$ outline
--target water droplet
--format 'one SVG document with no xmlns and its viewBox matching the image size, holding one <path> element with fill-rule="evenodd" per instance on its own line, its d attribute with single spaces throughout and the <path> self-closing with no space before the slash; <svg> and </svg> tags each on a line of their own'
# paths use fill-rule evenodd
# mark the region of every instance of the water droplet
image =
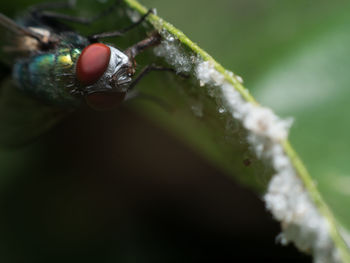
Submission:
<svg viewBox="0 0 350 263">
<path fill-rule="evenodd" d="M 237 75 L 236 74 L 236 79 L 241 83 L 243 83 L 243 78 L 241 76 Z"/>
<path fill-rule="evenodd" d="M 222 114 L 226 112 L 226 109 L 222 107 L 220 107 L 218 111 L 220 111 L 218 112 Z"/>
</svg>

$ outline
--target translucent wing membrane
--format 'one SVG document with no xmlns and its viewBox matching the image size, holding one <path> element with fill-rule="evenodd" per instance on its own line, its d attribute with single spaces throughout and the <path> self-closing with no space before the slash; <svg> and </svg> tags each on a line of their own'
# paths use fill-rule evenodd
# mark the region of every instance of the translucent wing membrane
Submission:
<svg viewBox="0 0 350 263">
<path fill-rule="evenodd" d="M 49 32 L 46 30 L 34 28 L 27 28 L 22 26 L 18 24 L 14 21 L 6 16 L 0 13 L 0 43 L 1 61 L 6 64 L 11 65 L 16 58 L 20 56 L 24 56 L 29 53 L 35 51 L 39 50 L 43 45 L 49 44 L 52 40 Z"/>
</svg>

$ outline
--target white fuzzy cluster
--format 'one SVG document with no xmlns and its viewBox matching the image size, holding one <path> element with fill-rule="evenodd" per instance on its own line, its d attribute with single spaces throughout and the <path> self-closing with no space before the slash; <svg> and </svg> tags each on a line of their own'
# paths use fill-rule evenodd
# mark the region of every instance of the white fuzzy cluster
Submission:
<svg viewBox="0 0 350 263">
<path fill-rule="evenodd" d="M 195 59 L 190 57 L 187 55 L 185 53 L 179 45 L 175 42 L 176 40 L 172 35 L 164 31 L 162 35 L 165 40 L 161 42 L 161 44 L 154 48 L 154 53 L 158 56 L 165 58 L 166 62 L 174 67 L 174 69 L 178 72 L 176 73 L 185 72 L 189 72 L 191 71 L 193 62 Z"/>
<path fill-rule="evenodd" d="M 254 149 L 258 157 L 271 162 L 276 173 L 271 180 L 264 198 L 267 208 L 281 224 L 283 232 L 279 235 L 279 239 L 282 244 L 293 242 L 299 249 L 313 254 L 315 263 L 332 263 L 341 262 L 338 251 L 335 247 L 330 235 L 328 221 L 319 212 L 311 200 L 300 179 L 297 175 L 289 159 L 286 155 L 280 142 L 287 138 L 289 129 L 292 123 L 292 119 L 283 120 L 274 114 L 272 110 L 245 101 L 240 94 L 231 84 L 227 82 L 222 74 L 218 72 L 210 62 L 190 59 L 183 52 L 179 52 L 179 48 L 174 42 L 174 38 L 166 41 L 156 50 L 156 54 L 162 56 L 178 71 L 188 70 L 194 68 L 196 76 L 201 86 L 207 85 L 209 89 L 215 87 L 221 91 L 215 96 L 220 96 L 219 101 L 224 102 L 219 108 L 231 113 L 234 118 L 240 120 L 248 133 L 248 140 Z M 237 81 L 242 82 L 241 77 Z"/>
<path fill-rule="evenodd" d="M 220 79 L 219 74 L 209 62 L 202 62 L 197 65 L 196 72 L 200 82 L 203 83 L 218 86 L 222 91 L 222 95 L 225 106 L 231 112 L 233 117 L 242 121 L 243 125 L 248 131 L 248 140 L 255 150 L 258 157 L 271 161 L 276 173 L 271 180 L 264 198 L 267 209 L 271 211 L 275 218 L 281 222 L 283 232 L 280 236 L 281 243 L 286 245 L 289 241 L 293 241 L 300 250 L 313 253 L 315 263 L 321 263 L 340 262 L 338 252 L 335 248 L 330 235 L 328 222 L 319 212 L 311 200 L 301 181 L 298 177 L 289 159 L 285 154 L 280 142 L 288 137 L 288 130 L 292 123 L 292 119 L 283 120 L 278 117 L 269 109 L 246 102 L 230 83 Z"/>
<path fill-rule="evenodd" d="M 277 158 L 273 158 L 274 162 L 274 166 L 277 172 L 270 181 L 267 193 L 265 195 L 264 199 L 266 203 L 266 207 L 272 212 L 275 218 L 281 222 L 283 232 L 279 237 L 282 244 L 286 244 L 292 240 L 298 248 L 303 251 L 312 253 L 314 257 L 314 262 L 320 263 L 337 262 L 341 262 L 338 251 L 334 246 L 333 241 L 330 236 L 329 222 L 319 212 L 315 206 L 311 201 L 308 193 L 305 189 L 301 181 L 296 175 L 294 170 L 288 158 L 278 153 Z M 283 148 L 279 145 L 274 145 L 274 150 L 283 154 Z M 280 159 L 277 163 L 275 159 Z"/>
<path fill-rule="evenodd" d="M 267 209 L 271 211 L 275 218 L 281 222 L 283 232 L 280 236 L 281 244 L 286 244 L 292 240 L 300 250 L 313 253 L 315 263 L 321 263 L 340 262 L 339 255 L 330 236 L 328 221 L 321 215 L 311 200 L 301 181 L 298 177 L 289 159 L 285 154 L 280 142 L 287 138 L 289 129 L 292 123 L 292 119 L 283 120 L 276 116 L 272 110 L 246 102 L 230 83 L 226 82 L 209 62 L 202 62 L 197 65 L 196 70 L 197 76 L 201 84 L 215 85 L 221 89 L 223 102 L 233 117 L 240 120 L 248 131 L 248 140 L 254 149 L 258 157 L 269 160 L 271 162 L 276 173 L 271 180 L 264 198 Z"/>
<path fill-rule="evenodd" d="M 208 84 L 212 86 L 220 86 L 224 81 L 224 76 L 218 72 L 215 68 L 211 66 L 210 62 L 206 61 L 199 63 L 196 65 L 195 72 L 201 86 Z"/>
</svg>

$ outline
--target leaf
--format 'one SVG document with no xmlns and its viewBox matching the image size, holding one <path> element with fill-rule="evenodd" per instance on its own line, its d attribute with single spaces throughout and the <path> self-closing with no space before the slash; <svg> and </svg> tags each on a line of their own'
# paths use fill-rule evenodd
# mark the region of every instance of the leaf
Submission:
<svg viewBox="0 0 350 263">
<path fill-rule="evenodd" d="M 243 87 L 239 77 L 226 70 L 210 56 L 190 40 L 180 31 L 157 16 L 151 15 L 148 20 L 156 29 L 160 31 L 166 40 L 156 49 L 155 53 L 161 56 L 179 72 L 185 72 L 192 75 L 191 83 L 179 83 L 177 88 L 167 83 L 166 88 L 160 89 L 156 85 L 152 86 L 152 94 L 157 95 L 165 99 L 167 103 L 177 108 L 176 112 L 165 113 L 149 106 L 143 107 L 139 110 L 147 113 L 174 132 L 179 134 L 199 151 L 236 178 L 256 189 L 262 189 L 267 186 L 267 178 L 273 176 L 269 183 L 265 199 L 267 206 L 277 219 L 281 221 L 283 231 L 282 242 L 293 241 L 300 250 L 312 252 L 315 258 L 315 262 L 327 262 L 350 261 L 349 250 L 339 232 L 339 224 L 333 216 L 303 164 L 287 140 L 287 130 L 290 124 L 289 120 L 281 120 L 268 109 L 260 106 Z M 143 15 L 148 10 L 133 0 L 124 0 L 130 7 Z M 256 183 L 258 177 L 266 183 Z M 271 80 L 275 80 L 274 73 L 271 73 Z M 191 107 L 194 116 L 190 116 Z M 248 168 L 243 166 L 249 162 Z M 183 98 L 179 98 L 179 92 Z"/>
<path fill-rule="evenodd" d="M 169 64 L 188 78 L 166 73 L 144 79 L 138 88 L 147 95 L 143 101 L 130 101 L 130 106 L 157 122 L 184 141 L 193 146 L 194 149 L 235 179 L 249 186 L 260 194 L 264 192 L 267 206 L 281 223 L 283 231 L 281 242 L 293 241 L 301 250 L 313 253 L 316 262 L 349 262 L 349 252 L 339 232 L 339 222 L 335 220 L 303 164 L 286 139 L 290 122 L 279 118 L 269 109 L 261 107 L 242 85 L 241 78 L 226 70 L 204 51 L 191 41 L 181 32 L 157 16 L 153 15 L 149 17 L 150 24 L 135 32 L 131 32 L 126 38 L 119 39 L 113 43 L 123 49 L 138 40 L 147 32 L 159 29 L 165 40 L 155 51 L 157 61 L 151 51 L 136 60 L 141 65 L 154 62 L 165 65 Z M 67 170 L 60 152 L 51 158 L 51 166 L 46 163 L 48 176 L 59 175 L 56 185 L 60 185 L 75 176 L 74 171 Z M 87 34 L 100 30 L 119 28 L 128 23 L 128 19 L 123 11 L 118 11 L 118 16 L 110 18 L 91 28 L 77 27 L 79 32 Z M 272 47 L 267 40 L 262 47 L 271 51 L 261 53 L 259 49 L 254 50 L 254 40 L 241 42 L 241 48 L 247 46 L 248 51 L 259 55 L 259 63 L 268 66 L 273 66 L 273 55 L 278 45 Z M 223 54 L 228 61 L 232 55 L 238 57 L 236 68 L 242 65 L 242 72 L 249 71 L 252 55 L 232 49 L 232 54 Z M 134 0 L 124 0 L 129 7 L 126 12 L 132 20 L 148 11 Z M 18 170 L 25 170 L 27 166 L 20 167 L 11 159 L 12 155 L 7 153 L 3 160 L 7 159 L 11 162 L 1 165 L 4 169 L 14 173 Z M 87 8 L 72 12 L 76 14 L 92 15 L 100 4 L 96 1 L 86 4 Z M 71 207 L 70 190 L 63 187 L 57 196 L 67 198 L 68 207 Z M 35 174 L 38 170 L 35 166 L 42 166 L 48 159 L 40 157 L 35 165 L 27 171 Z M 271 72 L 271 78 L 262 79 L 256 78 L 256 86 L 265 80 L 267 88 L 275 78 Z M 255 18 L 249 17 L 252 22 L 251 29 L 256 26 Z M 28 196 L 35 196 L 29 184 Z M 285 3 L 281 1 L 279 10 L 286 8 Z M 318 4 L 314 10 L 322 10 L 322 5 Z M 87 230 L 94 232 L 93 223 Z M 81 198 L 74 188 L 71 192 Z M 304 1 L 297 1 L 299 6 L 303 6 Z M 76 156 L 72 155 L 71 159 L 76 162 Z M 81 134 L 89 132 L 82 128 Z M 223 46 L 226 41 L 219 41 Z M 7 114 L 2 115 L 11 120 Z M 315 12 L 316 16 L 323 12 Z M 88 141 L 88 146 L 94 142 Z M 20 152 L 20 158 L 25 159 Z M 246 82 L 252 81 L 247 77 Z"/>
</svg>

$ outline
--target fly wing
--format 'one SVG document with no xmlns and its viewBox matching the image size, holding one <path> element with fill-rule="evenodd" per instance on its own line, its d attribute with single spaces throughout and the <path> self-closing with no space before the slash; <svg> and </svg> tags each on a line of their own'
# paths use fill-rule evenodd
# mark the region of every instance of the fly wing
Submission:
<svg viewBox="0 0 350 263">
<path fill-rule="evenodd" d="M 45 44 L 47 44 L 50 40 L 46 33 L 46 32 L 31 28 L 24 27 L 18 24 L 14 21 L 6 16 L 0 12 L 0 53 L 2 62 L 11 65 L 16 58 L 25 56 L 29 53 L 37 51 Z"/>
</svg>

